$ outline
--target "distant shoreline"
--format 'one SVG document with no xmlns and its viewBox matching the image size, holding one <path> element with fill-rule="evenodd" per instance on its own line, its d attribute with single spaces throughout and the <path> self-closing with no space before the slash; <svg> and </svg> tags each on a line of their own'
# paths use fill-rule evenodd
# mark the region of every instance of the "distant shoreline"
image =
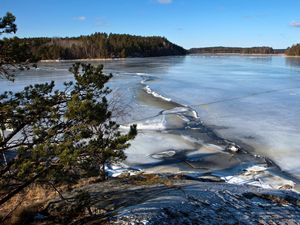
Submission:
<svg viewBox="0 0 300 225">
<path fill-rule="evenodd" d="M 288 56 L 286 55 L 281 53 L 275 54 L 277 53 L 269 54 L 254 54 L 248 53 L 250 54 L 242 53 L 192 53 L 187 55 L 230 55 L 245 56 Z"/>
<path fill-rule="evenodd" d="M 75 59 L 58 59 L 40 60 L 39 62 L 45 63 L 50 62 L 78 62 L 82 61 L 86 62 L 91 61 L 117 61 L 129 59 L 147 58 L 153 58 L 170 57 L 182 57 L 187 55 L 167 55 L 169 56 L 161 56 L 143 57 L 128 57 L 122 58 L 118 57 L 114 58 L 93 58 Z M 190 54 L 186 54 L 188 55 Z"/>
<path fill-rule="evenodd" d="M 87 61 L 103 61 L 120 60 L 127 59 L 125 58 L 93 58 L 89 59 L 59 59 L 43 60 L 38 61 L 42 63 L 53 62 L 72 62 L 76 61 L 74 62 Z"/>
<path fill-rule="evenodd" d="M 128 57 L 124 58 L 101 58 L 81 59 L 60 59 L 42 60 L 38 61 L 41 63 L 46 63 L 65 62 L 78 62 L 82 61 L 84 62 L 93 61 L 97 62 L 98 61 L 116 61 L 128 59 L 145 58 L 151 58 L 149 57 Z M 192 54 L 188 54 L 185 56 L 193 55 L 208 55 L 206 56 L 213 55 L 219 55 L 238 56 L 278 56 L 290 58 L 300 58 L 300 56 L 291 56 L 284 54 L 250 54 L 230 53 L 190 53 Z M 161 56 L 158 56 L 154 57 L 150 57 L 152 58 L 156 58 L 163 57 Z M 162 56 L 164 57 L 169 57 L 171 56 Z"/>
</svg>

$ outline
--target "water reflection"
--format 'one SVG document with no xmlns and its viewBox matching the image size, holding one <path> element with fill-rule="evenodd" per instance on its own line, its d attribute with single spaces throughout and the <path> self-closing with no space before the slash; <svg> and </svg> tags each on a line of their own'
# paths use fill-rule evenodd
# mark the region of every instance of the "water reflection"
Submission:
<svg viewBox="0 0 300 225">
<path fill-rule="evenodd" d="M 271 56 L 264 56 L 257 55 L 255 56 L 251 56 L 247 57 L 250 58 L 248 59 L 255 63 L 265 64 L 268 63 L 272 63 L 273 57 Z"/>
<path fill-rule="evenodd" d="M 300 68 L 300 57 L 286 57 L 285 60 L 286 65 L 292 67 Z"/>
<path fill-rule="evenodd" d="M 142 73 L 157 74 L 161 74 L 168 73 L 169 69 L 179 64 L 183 64 L 185 61 L 186 57 L 184 56 L 175 56 L 171 57 L 167 57 L 147 58 L 131 58 L 120 60 L 100 62 L 102 64 L 103 64 L 105 69 L 108 70 L 118 71 L 132 73 Z"/>
</svg>

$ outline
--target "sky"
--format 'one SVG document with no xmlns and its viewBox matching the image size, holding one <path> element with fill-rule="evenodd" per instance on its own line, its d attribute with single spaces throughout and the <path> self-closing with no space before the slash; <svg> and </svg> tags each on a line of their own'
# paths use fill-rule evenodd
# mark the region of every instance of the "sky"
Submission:
<svg viewBox="0 0 300 225">
<path fill-rule="evenodd" d="M 284 48 L 300 42 L 300 0 L 0 0 L 0 18 L 8 11 L 12 12 L 17 18 L 16 22 L 18 26 L 17 37 L 58 37 L 87 35 L 95 32 L 124 33 L 148 36 L 164 36 L 173 42 L 186 48 L 216 46 L 242 47 L 263 46 L 270 46 L 274 48 Z"/>
</svg>

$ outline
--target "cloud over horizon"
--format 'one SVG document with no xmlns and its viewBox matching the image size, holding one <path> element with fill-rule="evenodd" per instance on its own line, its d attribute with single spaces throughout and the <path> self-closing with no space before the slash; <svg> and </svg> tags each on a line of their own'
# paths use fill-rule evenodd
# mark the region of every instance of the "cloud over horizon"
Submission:
<svg viewBox="0 0 300 225">
<path fill-rule="evenodd" d="M 300 29 L 300 21 L 292 21 L 294 22 L 290 22 L 289 25 L 289 26 L 294 27 L 299 27 Z"/>
<path fill-rule="evenodd" d="M 156 0 L 159 2 L 157 3 L 164 4 L 171 4 L 173 0 Z"/>
</svg>

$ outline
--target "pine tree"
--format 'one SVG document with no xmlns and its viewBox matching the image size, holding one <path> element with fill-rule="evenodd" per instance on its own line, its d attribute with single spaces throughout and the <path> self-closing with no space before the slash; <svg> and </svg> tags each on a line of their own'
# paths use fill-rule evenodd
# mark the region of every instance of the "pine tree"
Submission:
<svg viewBox="0 0 300 225">
<path fill-rule="evenodd" d="M 0 76 L 8 79 L 13 81 L 14 77 L 13 72 L 17 69 L 29 69 L 30 66 L 29 63 L 34 63 L 39 59 L 33 55 L 27 43 L 17 38 L 5 38 L 0 40 Z M 16 33 L 17 27 L 15 23 L 16 17 L 12 14 L 8 12 L 4 17 L 0 18 L 0 35 L 7 34 Z"/>
<path fill-rule="evenodd" d="M 105 167 L 107 163 L 115 162 L 126 158 L 123 150 L 129 146 L 128 141 L 134 138 L 136 134 L 136 128 L 134 124 L 127 133 L 121 133 L 118 125 L 112 117 L 112 113 L 109 109 L 107 97 L 111 91 L 106 85 L 112 76 L 103 74 L 103 66 L 95 67 L 89 64 L 76 63 L 70 70 L 74 75 L 75 82 L 65 83 L 64 90 L 54 90 L 54 82 L 29 86 L 19 93 L 5 92 L 0 98 L 0 127 L 2 131 L 0 138 L 0 154 L 9 154 L 14 156 L 1 163 L 0 183 L 1 193 L 5 193 L 0 200 L 0 205 L 4 203 L 17 193 L 36 180 L 59 182 L 75 182 L 82 177 L 93 176 L 99 176 L 102 180 L 106 178 Z"/>
</svg>

